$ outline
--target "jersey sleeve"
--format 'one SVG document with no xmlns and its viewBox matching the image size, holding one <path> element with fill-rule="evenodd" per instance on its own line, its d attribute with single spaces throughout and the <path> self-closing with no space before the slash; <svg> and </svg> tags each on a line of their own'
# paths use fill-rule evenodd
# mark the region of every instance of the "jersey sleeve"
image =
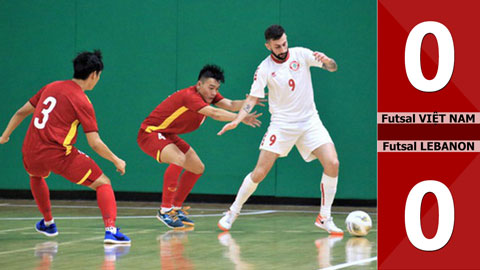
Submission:
<svg viewBox="0 0 480 270">
<path fill-rule="evenodd" d="M 251 87 L 249 96 L 250 95 L 259 98 L 264 98 L 265 96 L 265 88 L 267 84 L 267 74 L 268 74 L 265 67 L 261 64 L 257 69 L 254 76 L 254 80 Z"/>
<path fill-rule="evenodd" d="M 76 113 L 85 133 L 94 132 L 98 132 L 98 127 L 96 119 L 95 112 L 93 106 L 90 102 L 87 97 L 85 97 L 85 101 L 76 106 Z"/>
<path fill-rule="evenodd" d="M 37 107 L 37 105 L 40 99 L 41 95 L 46 87 L 45 85 L 44 87 L 39 90 L 34 96 L 29 99 L 29 101 L 33 107 Z"/>
<path fill-rule="evenodd" d="M 212 102 L 212 104 L 214 104 L 218 102 L 223 99 L 225 98 L 218 92 L 217 93 L 215 97 Z"/>
<path fill-rule="evenodd" d="M 208 104 L 202 99 L 200 95 L 189 95 L 184 97 L 184 106 L 188 108 L 188 109 L 196 112 L 202 108 L 208 106 Z"/>
<path fill-rule="evenodd" d="M 302 57 L 306 60 L 305 61 L 309 67 L 312 66 L 321 67 L 319 68 L 323 67 L 323 63 L 319 61 L 316 60 L 314 55 L 312 54 L 315 53 L 311 50 L 306 48 L 299 48 L 301 52 Z"/>
</svg>

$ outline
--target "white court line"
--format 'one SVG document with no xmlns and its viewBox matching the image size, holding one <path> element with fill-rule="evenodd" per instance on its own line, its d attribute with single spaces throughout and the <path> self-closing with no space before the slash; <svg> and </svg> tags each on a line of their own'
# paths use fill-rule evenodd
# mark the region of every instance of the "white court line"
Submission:
<svg viewBox="0 0 480 270">
<path fill-rule="evenodd" d="M 98 209 L 98 206 L 88 206 L 76 205 L 78 206 L 72 205 L 52 205 L 52 208 L 71 208 L 76 209 L 74 208 L 83 209 Z M 157 210 L 160 208 L 158 207 L 143 207 L 123 206 L 117 206 L 117 209 L 121 209 L 142 210 Z M 0 207 L 22 207 L 33 208 L 37 208 L 37 205 L 29 204 L 0 204 Z M 228 209 L 224 208 L 220 209 L 212 208 L 195 208 L 195 211 L 225 211 Z M 251 210 L 247 209 L 243 211 L 258 211 L 256 210 Z"/>
<path fill-rule="evenodd" d="M 102 219 L 102 217 L 100 216 L 85 216 L 83 217 L 54 217 L 56 221 L 57 220 L 75 220 L 96 219 Z M 29 220 L 37 220 L 41 218 L 39 217 L 14 217 L 10 218 L 0 218 L 0 221 L 8 221 Z M 146 219 L 155 218 L 155 216 L 117 216 L 117 219 Z M 258 211 L 239 214 L 243 216 L 246 215 L 254 215 L 265 214 L 274 213 L 277 211 L 273 210 L 265 210 L 261 211 Z M 195 215 L 188 215 L 191 217 L 218 217 L 223 216 L 223 213 L 219 214 L 215 214 Z"/>
<path fill-rule="evenodd" d="M 78 232 L 68 232 L 62 231 L 62 235 L 76 235 L 81 233 Z M 20 234 L 25 235 L 38 235 L 38 232 L 23 232 Z"/>
<path fill-rule="evenodd" d="M 52 208 L 71 208 L 76 209 L 74 208 L 83 209 L 98 209 L 98 206 L 83 206 L 61 205 L 52 205 Z M 117 209 L 146 210 L 158 210 L 158 207 L 140 207 L 118 206 Z M 318 211 L 304 210 L 286 210 L 278 209 L 274 211 L 289 213 L 287 212 L 298 213 L 318 213 Z M 27 205 L 23 204 L 19 205 L 7 203 L 5 204 L 0 204 L 0 207 L 29 207 L 36 208 L 36 205 Z M 225 211 L 225 208 L 220 209 L 216 208 L 194 208 L 195 211 Z M 351 212 L 336 211 L 332 211 L 333 214 L 348 214 Z M 245 209 L 241 211 L 248 212 L 256 211 L 258 210 Z M 377 215 L 377 213 L 370 213 L 369 211 L 368 215 Z"/>
<path fill-rule="evenodd" d="M 89 241 L 102 239 L 105 237 L 103 236 L 96 236 L 98 237 L 93 237 L 85 239 L 75 240 L 66 242 L 62 242 L 57 245 L 60 246 L 61 246 L 73 244 L 79 242 Z M 13 250 L 2 252 L 0 252 L 0 256 L 10 254 L 19 252 L 30 251 L 35 250 L 35 247 L 31 248 L 28 248 Z M 156 231 L 153 229 L 148 229 L 146 230 L 139 231 L 137 232 L 133 232 L 129 233 L 129 235 L 146 233 Z M 54 238 L 50 240 L 52 241 L 56 240 Z"/>
<path fill-rule="evenodd" d="M 360 264 L 372 262 L 377 260 L 377 257 L 372 257 L 372 258 L 361 260 L 356 261 L 348 263 L 341 264 L 329 267 L 318 269 L 321 270 L 332 270 L 341 269 L 349 267 Z"/>
<path fill-rule="evenodd" d="M 2 230 L 0 230 L 0 233 L 2 233 L 14 231 L 19 231 L 23 230 L 34 229 L 34 227 L 32 226 L 28 227 L 26 227 L 14 229 Z"/>
<path fill-rule="evenodd" d="M 58 217 L 54 216 L 55 220 L 79 220 L 98 219 L 102 219 L 102 217 L 100 216 L 93 216 L 73 217 Z M 0 218 L 0 221 L 12 221 L 31 220 L 38 220 L 42 218 L 40 217 L 15 217 L 11 218 Z M 117 216 L 117 219 L 132 219 L 139 218 L 137 219 L 150 218 L 154 218 L 154 216 Z"/>
<path fill-rule="evenodd" d="M 287 213 L 318 213 L 318 211 L 300 210 L 277 210 L 279 209 L 275 210 L 278 212 Z M 343 214 L 347 215 L 351 212 L 337 211 L 331 211 L 332 214 Z M 370 215 L 377 215 L 377 213 L 375 212 L 366 212 Z"/>
</svg>

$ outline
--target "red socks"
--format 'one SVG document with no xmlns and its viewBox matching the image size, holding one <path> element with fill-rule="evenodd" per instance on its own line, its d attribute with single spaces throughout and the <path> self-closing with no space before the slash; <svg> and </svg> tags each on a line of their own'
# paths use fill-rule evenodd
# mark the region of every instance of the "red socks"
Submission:
<svg viewBox="0 0 480 270">
<path fill-rule="evenodd" d="M 100 186 L 96 189 L 98 205 L 102 213 L 103 219 L 106 227 L 115 227 L 115 223 L 117 211 L 115 197 L 111 185 L 105 184 Z M 34 198 L 40 211 L 44 217 L 44 221 L 50 221 L 53 219 L 51 211 L 50 196 L 48 186 L 43 178 L 31 176 L 30 179 L 31 191 Z"/>
<path fill-rule="evenodd" d="M 173 203 L 174 206 L 178 207 L 182 206 L 183 203 L 187 197 L 194 186 L 196 182 L 200 177 L 203 174 L 195 174 L 191 172 L 187 171 L 185 171 L 180 180 L 177 191 L 174 198 Z"/>
<path fill-rule="evenodd" d="M 162 196 L 162 201 L 161 208 L 170 208 L 174 206 L 180 207 L 183 203 L 197 181 L 202 174 L 195 174 L 188 171 L 184 172 L 179 181 L 178 180 L 183 168 L 174 164 L 170 164 L 167 168 L 164 175 L 164 180 Z"/>
<path fill-rule="evenodd" d="M 170 164 L 167 168 L 164 175 L 164 179 L 162 195 L 162 202 L 161 207 L 164 208 L 170 208 L 172 207 L 173 199 L 177 190 L 178 179 L 183 169 L 183 168 L 174 164 Z"/>
<path fill-rule="evenodd" d="M 45 221 L 50 221 L 53 219 L 51 211 L 51 207 L 49 189 L 44 179 L 39 177 L 31 176 L 30 181 L 31 191 L 39 210 L 43 216 Z"/>
<path fill-rule="evenodd" d="M 111 185 L 107 184 L 103 184 L 96 189 L 98 205 L 101 211 L 105 226 L 106 227 L 115 227 L 115 223 L 117 212 L 115 196 Z"/>
</svg>

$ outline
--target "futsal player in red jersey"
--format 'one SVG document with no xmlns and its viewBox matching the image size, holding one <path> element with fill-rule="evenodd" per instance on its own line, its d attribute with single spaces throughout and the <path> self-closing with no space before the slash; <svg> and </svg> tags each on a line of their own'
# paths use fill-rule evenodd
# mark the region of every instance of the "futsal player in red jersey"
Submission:
<svg viewBox="0 0 480 270">
<path fill-rule="evenodd" d="M 239 111 L 242 107 L 245 100 L 230 100 L 225 98 L 218 92 L 220 84 L 224 82 L 224 74 L 220 67 L 213 65 L 205 65 L 199 74 L 197 84 L 176 92 L 159 104 L 143 122 L 139 131 L 137 141 L 140 147 L 145 153 L 154 158 L 157 162 L 170 164 L 165 171 L 163 188 L 161 208 L 157 213 L 157 218 L 170 228 L 183 228 L 187 225 L 194 226 L 194 222 L 187 216 L 183 203 L 197 181 L 204 171 L 204 165 L 194 150 L 177 135 L 191 132 L 199 128 L 207 116 L 219 121 L 232 121 L 238 115 L 229 111 Z M 254 113 L 248 115 L 242 123 L 254 127 L 258 126 L 262 123 L 257 119 L 261 114 Z M 219 108 L 211 106 L 212 103 Z M 185 172 L 181 175 L 183 168 Z"/>
<path fill-rule="evenodd" d="M 16 128 L 28 115 L 33 114 L 22 148 L 24 166 L 30 177 L 31 190 L 38 207 L 44 218 L 36 224 L 35 230 L 48 236 L 56 236 L 58 232 L 52 215 L 51 208 L 49 190 L 45 180 L 51 172 L 61 175 L 73 183 L 86 186 L 96 191 L 98 204 L 101 211 L 106 229 L 104 243 L 130 243 L 130 239 L 119 231 L 115 226 L 116 214 L 116 202 L 109 178 L 105 176 L 97 164 L 88 156 L 73 146 L 76 142 L 78 125 L 82 125 L 90 147 L 102 157 L 112 162 L 122 176 L 125 172 L 126 163 L 115 155 L 103 142 L 99 135 L 94 109 L 85 92 L 94 88 L 100 78 L 103 67 L 102 56 L 100 51 L 80 53 L 73 61 L 74 69 L 74 75 L 72 80 L 56 81 L 45 86 L 18 110 L 12 117 L 0 139 L 0 145 L 8 142 L 10 135 Z"/>
</svg>

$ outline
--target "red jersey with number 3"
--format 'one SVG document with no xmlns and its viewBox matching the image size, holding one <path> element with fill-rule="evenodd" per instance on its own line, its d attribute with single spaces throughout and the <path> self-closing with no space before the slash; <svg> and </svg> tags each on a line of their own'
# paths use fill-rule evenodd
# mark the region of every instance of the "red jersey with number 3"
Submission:
<svg viewBox="0 0 480 270">
<path fill-rule="evenodd" d="M 202 108 L 209 105 L 196 90 L 196 86 L 192 86 L 185 89 L 177 91 L 166 99 L 156 107 L 140 126 L 148 133 L 154 132 L 161 133 L 183 134 L 191 132 L 199 128 L 205 119 L 207 117 L 197 112 Z M 212 102 L 214 104 L 224 98 L 219 92 L 217 94 Z"/>
<path fill-rule="evenodd" d="M 35 108 L 32 119 L 25 138 L 22 150 L 24 154 L 32 154 L 49 157 L 55 156 L 58 157 L 69 155 L 71 153 L 73 145 L 76 142 L 78 125 L 81 124 L 85 133 L 98 131 L 97 123 L 93 106 L 84 92 L 78 84 L 71 80 L 53 82 L 45 86 L 36 94 L 29 101 Z"/>
</svg>

